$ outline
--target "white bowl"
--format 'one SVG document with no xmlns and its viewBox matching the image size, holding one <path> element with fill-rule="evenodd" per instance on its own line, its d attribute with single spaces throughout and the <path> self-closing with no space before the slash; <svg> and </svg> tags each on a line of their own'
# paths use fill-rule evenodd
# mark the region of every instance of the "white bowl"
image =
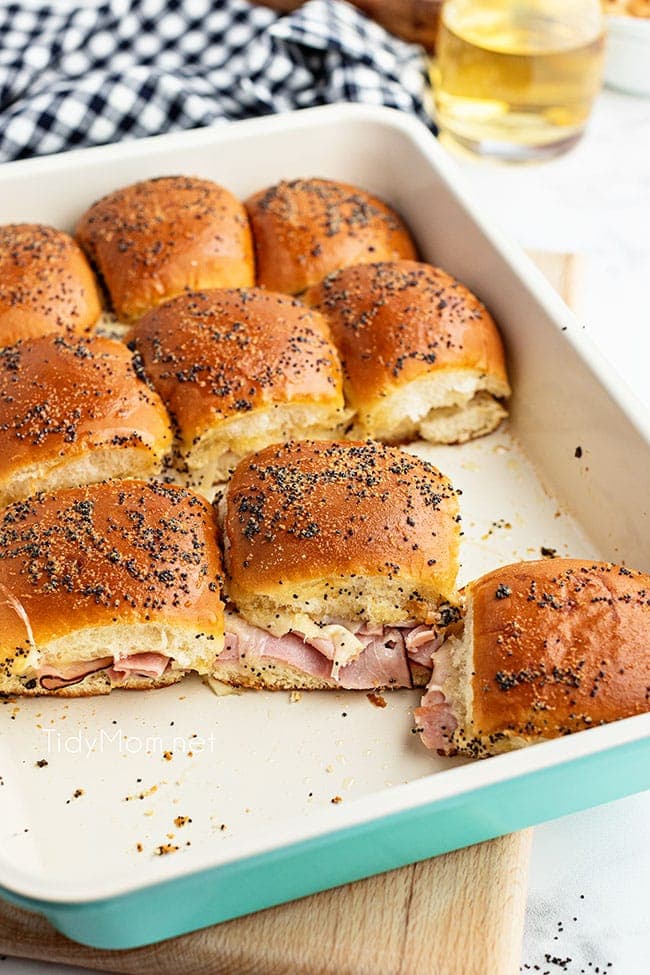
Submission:
<svg viewBox="0 0 650 975">
<path fill-rule="evenodd" d="M 608 21 L 607 47 L 604 78 L 607 86 L 635 94 L 650 96 L 650 19 L 627 16 L 609 16 Z"/>
</svg>

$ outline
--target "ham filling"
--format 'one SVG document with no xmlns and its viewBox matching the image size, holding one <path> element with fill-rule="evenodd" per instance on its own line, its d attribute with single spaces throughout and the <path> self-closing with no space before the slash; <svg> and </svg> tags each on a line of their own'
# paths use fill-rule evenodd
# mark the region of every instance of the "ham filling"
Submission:
<svg viewBox="0 0 650 975">
<path fill-rule="evenodd" d="M 41 687 L 46 690 L 55 690 L 80 683 L 87 677 L 100 671 L 106 671 L 114 685 L 118 686 L 131 675 L 153 679 L 160 677 L 165 671 L 171 659 L 165 655 L 157 653 L 138 653 L 123 657 L 109 656 L 56 668 L 45 664 L 39 669 L 37 674 Z"/>
<path fill-rule="evenodd" d="M 451 754 L 454 750 L 453 733 L 459 726 L 451 704 L 445 695 L 444 687 L 452 672 L 451 654 L 448 643 L 443 643 L 433 657 L 433 668 L 432 677 L 422 698 L 420 706 L 413 712 L 424 746 L 441 754 Z"/>
<path fill-rule="evenodd" d="M 382 687 L 412 687 L 409 660 L 431 667 L 431 655 L 442 641 L 437 631 L 428 626 L 407 624 L 389 626 L 359 623 L 336 624 L 347 627 L 362 644 L 362 649 L 355 659 L 338 668 L 334 665 L 335 647 L 327 637 L 306 637 L 296 632 L 277 637 L 260 628 L 251 625 L 234 613 L 226 613 L 225 647 L 217 662 L 217 677 L 219 663 L 233 664 L 238 662 L 248 667 L 273 664 L 286 665 L 311 677 L 325 680 L 343 689 L 370 689 Z"/>
</svg>

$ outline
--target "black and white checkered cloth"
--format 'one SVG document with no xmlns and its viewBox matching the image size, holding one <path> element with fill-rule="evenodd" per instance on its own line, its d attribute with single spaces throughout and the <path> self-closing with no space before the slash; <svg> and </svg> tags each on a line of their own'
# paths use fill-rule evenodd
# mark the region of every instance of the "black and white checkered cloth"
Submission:
<svg viewBox="0 0 650 975">
<path fill-rule="evenodd" d="M 0 161 L 59 152 L 73 147 L 93 145 L 326 103 L 348 101 L 390 106 L 414 113 L 430 124 L 424 108 L 425 86 L 423 51 L 418 47 L 397 40 L 350 5 L 339 0 L 312 0 L 294 13 L 284 16 L 242 0 L 107 0 L 99 6 L 77 0 L 74 7 L 30 0 L 8 3 L 0 0 Z"/>
</svg>

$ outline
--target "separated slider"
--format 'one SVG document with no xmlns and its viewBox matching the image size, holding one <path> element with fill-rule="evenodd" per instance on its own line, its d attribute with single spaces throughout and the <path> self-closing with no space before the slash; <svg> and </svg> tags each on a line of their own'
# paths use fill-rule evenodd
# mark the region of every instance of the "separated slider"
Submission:
<svg viewBox="0 0 650 975">
<path fill-rule="evenodd" d="M 464 627 L 433 653 L 433 677 L 415 717 L 425 745 L 443 754 L 463 753 L 478 758 L 550 739 L 650 710 L 650 575 L 604 562 L 559 559 L 518 563 L 500 568 L 466 586 Z"/>
</svg>

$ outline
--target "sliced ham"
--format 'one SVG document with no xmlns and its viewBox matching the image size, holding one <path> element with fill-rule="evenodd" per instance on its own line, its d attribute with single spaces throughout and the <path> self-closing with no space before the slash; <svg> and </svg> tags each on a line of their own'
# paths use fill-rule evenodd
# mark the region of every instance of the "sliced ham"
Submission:
<svg viewBox="0 0 650 975">
<path fill-rule="evenodd" d="M 360 656 L 340 670 L 338 684 L 345 689 L 371 689 L 381 687 L 403 688 L 412 686 L 411 675 L 407 660 L 403 635 L 398 629 L 387 628 L 382 636 L 361 637 L 366 644 Z"/>
<path fill-rule="evenodd" d="M 44 665 L 39 670 L 37 675 L 41 686 L 46 690 L 56 690 L 79 683 L 91 674 L 104 670 L 113 663 L 113 656 L 98 659 L 87 661 L 56 668 Z"/>
<path fill-rule="evenodd" d="M 449 754 L 453 749 L 451 737 L 458 725 L 452 709 L 443 692 L 434 686 L 427 690 L 422 699 L 421 706 L 415 709 L 414 717 L 424 745 L 428 748 L 443 754 Z"/>
<path fill-rule="evenodd" d="M 119 658 L 115 658 L 111 672 L 111 676 L 116 675 L 118 679 L 123 679 L 127 676 L 133 674 L 154 679 L 160 677 L 167 668 L 170 658 L 163 654 L 150 652 L 133 654 Z"/>
<path fill-rule="evenodd" d="M 252 661 L 270 659 L 289 665 L 307 674 L 324 679 L 330 678 L 333 662 L 297 635 L 291 633 L 277 638 L 261 628 L 252 626 L 235 614 L 226 613 L 226 629 L 225 648 L 219 657 L 219 661 Z"/>
<path fill-rule="evenodd" d="M 136 674 L 143 677 L 155 679 L 161 676 L 167 668 L 170 658 L 165 655 L 156 653 L 138 653 L 117 659 L 111 656 L 80 662 L 62 667 L 54 667 L 44 664 L 38 671 L 38 679 L 42 688 L 51 691 L 78 684 L 91 674 L 106 670 L 113 683 L 117 684 L 122 681 L 129 675 Z"/>
<path fill-rule="evenodd" d="M 445 636 L 437 630 L 425 624 L 421 624 L 407 631 L 405 639 L 407 652 L 410 659 L 423 666 L 431 668 L 433 654 L 440 646 Z"/>
<path fill-rule="evenodd" d="M 451 703 L 447 699 L 444 690 L 445 684 L 451 675 L 453 667 L 449 642 L 442 644 L 433 657 L 433 668 L 432 677 L 420 705 L 414 712 L 414 717 L 424 745 L 429 748 L 442 754 L 449 754 L 454 751 L 452 736 L 458 725 Z"/>
<path fill-rule="evenodd" d="M 272 660 L 287 665 L 309 676 L 329 681 L 332 685 L 347 689 L 371 689 L 379 687 L 412 687 L 412 682 L 406 653 L 404 632 L 400 628 L 369 625 L 357 626 L 355 634 L 364 646 L 361 652 L 354 660 L 336 670 L 330 654 L 319 647 L 320 639 L 313 637 L 306 638 L 296 632 L 277 637 L 260 628 L 251 625 L 235 613 L 226 613 L 226 629 L 225 648 L 218 658 L 222 662 L 246 661 L 250 665 L 252 661 Z"/>
</svg>

